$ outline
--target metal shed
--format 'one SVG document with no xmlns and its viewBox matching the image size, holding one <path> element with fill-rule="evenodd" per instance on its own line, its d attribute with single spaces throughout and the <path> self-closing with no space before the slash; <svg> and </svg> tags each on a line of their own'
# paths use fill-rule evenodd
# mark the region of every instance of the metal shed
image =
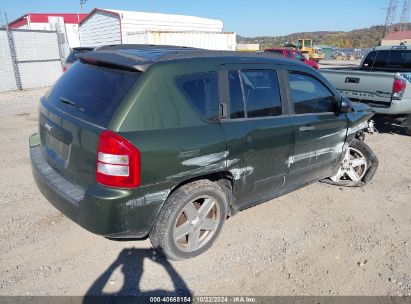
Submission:
<svg viewBox="0 0 411 304">
<path fill-rule="evenodd" d="M 80 24 L 80 38 L 81 46 L 98 46 L 110 44 L 115 44 L 128 43 L 128 34 L 132 33 L 148 31 L 189 32 L 223 32 L 223 21 L 211 19 L 190 16 L 141 12 L 104 9 L 95 8 Z"/>
</svg>

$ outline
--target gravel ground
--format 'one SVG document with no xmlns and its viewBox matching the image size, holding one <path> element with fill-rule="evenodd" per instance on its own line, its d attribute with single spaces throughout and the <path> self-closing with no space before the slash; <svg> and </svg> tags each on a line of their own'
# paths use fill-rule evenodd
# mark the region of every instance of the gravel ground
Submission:
<svg viewBox="0 0 411 304">
<path fill-rule="evenodd" d="M 197 295 L 411 295 L 411 164 L 410 160 L 411 138 L 404 135 L 404 130 L 398 125 L 379 119 L 377 125 L 382 133 L 367 138 L 367 142 L 379 156 L 380 166 L 373 183 L 364 188 L 341 188 L 318 183 L 238 214 L 226 222 L 222 234 L 209 252 L 192 260 L 170 263 L 155 255 L 148 240 L 115 242 L 94 235 L 82 229 L 53 208 L 37 190 L 32 179 L 28 151 L 28 136 L 37 130 L 37 100 L 46 90 L 45 89 L 0 94 L 0 143 L 0 160 L 3 173 L 0 177 L 0 295 L 74 295 L 119 293 L 124 294 L 159 294 L 190 293 Z"/>
</svg>

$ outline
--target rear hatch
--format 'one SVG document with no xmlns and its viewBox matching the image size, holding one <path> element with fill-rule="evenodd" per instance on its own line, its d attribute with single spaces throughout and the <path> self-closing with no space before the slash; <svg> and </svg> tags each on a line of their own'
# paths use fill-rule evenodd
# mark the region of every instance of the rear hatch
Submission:
<svg viewBox="0 0 411 304">
<path fill-rule="evenodd" d="M 40 104 L 39 127 L 42 151 L 44 157 L 50 165 L 68 180 L 82 187 L 87 187 L 96 183 L 96 154 L 99 136 L 102 131 L 107 128 L 116 111 L 127 96 L 142 72 L 133 72 L 111 67 L 98 66 L 97 63 L 76 62 L 56 83 L 42 99 Z"/>
</svg>

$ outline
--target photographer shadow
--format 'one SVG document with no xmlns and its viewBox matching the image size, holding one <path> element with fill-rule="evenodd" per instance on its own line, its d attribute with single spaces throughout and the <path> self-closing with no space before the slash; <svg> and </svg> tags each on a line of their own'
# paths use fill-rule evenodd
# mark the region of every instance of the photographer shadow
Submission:
<svg viewBox="0 0 411 304">
<path fill-rule="evenodd" d="M 133 248 L 122 250 L 118 257 L 108 268 L 92 285 L 88 290 L 85 296 L 83 303 L 95 303 L 96 298 L 100 298 L 101 296 L 116 297 L 140 297 L 142 296 L 147 297 L 154 296 L 158 297 L 177 296 L 191 297 L 191 293 L 188 288 L 185 282 L 173 267 L 168 260 L 161 256 L 157 255 L 153 249 L 140 249 Z M 144 271 L 144 260 L 146 258 L 161 265 L 166 271 L 173 283 L 174 291 L 169 291 L 161 289 L 157 289 L 149 291 L 140 291 L 139 284 Z M 107 293 L 103 291 L 108 282 L 114 271 L 120 267 L 124 277 L 123 284 L 120 290 L 114 293 Z"/>
</svg>

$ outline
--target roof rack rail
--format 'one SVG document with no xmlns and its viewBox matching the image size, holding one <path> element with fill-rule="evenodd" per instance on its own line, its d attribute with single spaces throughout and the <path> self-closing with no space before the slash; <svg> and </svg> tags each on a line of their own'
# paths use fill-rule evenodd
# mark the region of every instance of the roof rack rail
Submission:
<svg viewBox="0 0 411 304">
<path fill-rule="evenodd" d="M 201 49 L 190 47 L 181 46 L 165 45 L 144 44 L 115 44 L 111 45 L 106 45 L 100 46 L 95 48 L 95 50 L 116 50 L 139 49 L 143 50 L 156 49 L 169 50 L 167 49 L 180 50 L 201 50 Z"/>
<path fill-rule="evenodd" d="M 393 46 L 392 49 L 395 50 L 407 50 L 407 46 L 405 45 L 400 45 L 398 46 Z"/>
</svg>

